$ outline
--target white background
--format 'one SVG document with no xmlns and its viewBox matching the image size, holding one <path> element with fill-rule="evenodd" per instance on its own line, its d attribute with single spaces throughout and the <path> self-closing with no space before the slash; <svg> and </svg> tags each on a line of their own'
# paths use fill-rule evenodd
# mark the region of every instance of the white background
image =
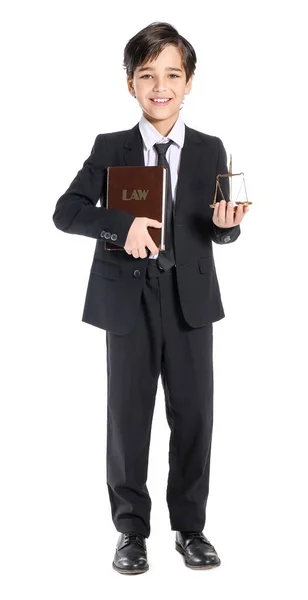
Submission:
<svg viewBox="0 0 308 600">
<path fill-rule="evenodd" d="M 1 595 L 2 599 L 101 599 L 107 592 L 116 598 L 156 597 L 159 593 L 181 598 L 200 596 L 213 599 L 307 598 L 307 457 L 307 120 L 305 23 L 303 2 L 227 2 L 212 3 L 81 2 L 12 2 L 1 14 L 2 85 L 1 102 L 1 267 L 2 271 L 1 314 L 2 373 L 1 378 Z M 169 22 L 194 45 L 198 60 L 193 86 L 181 113 L 187 125 L 220 138 L 233 158 L 233 171 L 244 170 L 249 198 L 253 203 L 242 224 L 242 234 L 235 244 L 213 247 L 226 318 L 214 324 L 215 408 L 210 487 L 205 533 L 216 548 L 223 564 L 217 569 L 198 572 L 188 569 L 175 549 L 165 499 L 169 434 L 160 380 L 156 401 L 150 452 L 148 486 L 152 500 L 151 535 L 147 542 L 150 572 L 132 579 L 118 574 L 111 567 L 118 533 L 113 526 L 105 477 L 106 409 L 106 372 L 105 331 L 80 322 L 95 240 L 58 231 L 51 220 L 55 205 L 89 155 L 97 134 L 134 127 L 141 115 L 138 103 L 128 93 L 122 64 L 124 45 L 144 26 L 158 20 Z"/>
</svg>

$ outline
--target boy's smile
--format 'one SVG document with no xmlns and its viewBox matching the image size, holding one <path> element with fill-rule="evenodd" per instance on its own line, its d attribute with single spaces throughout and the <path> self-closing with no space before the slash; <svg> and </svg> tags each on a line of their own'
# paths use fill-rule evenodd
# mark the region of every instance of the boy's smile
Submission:
<svg viewBox="0 0 308 600">
<path fill-rule="evenodd" d="M 142 110 L 144 116 L 163 136 L 167 136 L 178 118 L 181 104 L 185 95 L 189 94 L 192 84 L 193 74 L 187 83 L 181 55 L 177 47 L 173 45 L 168 45 L 160 53 L 156 60 L 148 61 L 136 68 L 132 79 L 127 77 L 128 88 L 131 95 L 135 96 Z"/>
</svg>

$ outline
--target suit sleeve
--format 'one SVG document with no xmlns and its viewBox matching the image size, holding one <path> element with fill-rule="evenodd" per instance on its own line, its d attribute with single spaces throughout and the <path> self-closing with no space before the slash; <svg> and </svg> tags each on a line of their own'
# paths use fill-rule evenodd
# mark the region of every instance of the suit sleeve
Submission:
<svg viewBox="0 0 308 600">
<path fill-rule="evenodd" d="M 96 138 L 90 154 L 64 194 L 58 199 L 53 216 L 53 221 L 56 227 L 63 232 L 82 235 L 97 239 L 103 239 L 102 233 L 105 229 L 114 234 L 112 243 L 124 247 L 129 229 L 135 217 L 123 211 L 96 206 L 101 195 L 103 187 L 104 173 L 106 166 L 106 157 L 104 135 L 100 133 Z"/>
<path fill-rule="evenodd" d="M 239 224 L 229 228 L 224 228 L 218 227 L 212 220 L 211 236 L 212 240 L 216 243 L 221 244 L 231 243 L 235 241 L 239 236 L 241 232 Z M 216 170 L 216 174 L 223 174 L 228 173 L 229 170 L 227 164 L 227 157 L 225 149 L 221 140 L 217 137 L 218 145 L 218 156 Z M 221 178 L 220 183 L 225 199 L 229 198 L 230 188 L 229 182 L 229 178 Z M 222 198 L 219 188 L 216 201 L 220 201 Z"/>
</svg>

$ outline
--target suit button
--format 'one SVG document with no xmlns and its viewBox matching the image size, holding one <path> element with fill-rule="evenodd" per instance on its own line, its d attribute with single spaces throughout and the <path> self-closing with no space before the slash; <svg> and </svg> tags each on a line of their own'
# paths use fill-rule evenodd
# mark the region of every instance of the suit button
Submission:
<svg viewBox="0 0 308 600">
<path fill-rule="evenodd" d="M 101 238 L 105 237 L 105 233 L 107 232 L 103 231 L 100 233 L 100 237 L 103 237 Z"/>
<path fill-rule="evenodd" d="M 139 270 L 135 270 L 133 274 L 135 278 L 136 277 L 140 277 L 141 276 L 141 272 Z"/>
<path fill-rule="evenodd" d="M 105 239 L 109 239 L 111 237 L 111 233 L 110 232 L 106 232 L 105 235 Z"/>
<path fill-rule="evenodd" d="M 116 234 L 112 234 L 111 236 L 111 240 L 114 241 L 118 239 L 118 235 Z"/>
</svg>

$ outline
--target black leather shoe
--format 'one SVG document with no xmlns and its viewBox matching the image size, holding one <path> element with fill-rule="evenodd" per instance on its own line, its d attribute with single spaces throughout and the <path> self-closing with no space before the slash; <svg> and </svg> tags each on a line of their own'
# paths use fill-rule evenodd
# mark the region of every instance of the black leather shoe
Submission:
<svg viewBox="0 0 308 600">
<path fill-rule="evenodd" d="M 147 554 L 145 538 L 141 533 L 121 533 L 117 543 L 116 551 L 112 565 L 114 569 L 123 574 L 138 574 L 146 572 L 149 568 L 147 560 Z"/>
<path fill-rule="evenodd" d="M 176 542 L 175 546 L 177 551 L 178 551 L 183 555 L 186 566 L 195 569 L 206 569 L 215 567 L 220 565 L 221 562 L 214 547 L 204 535 L 202 532 L 182 532 L 176 531 Z"/>
</svg>

